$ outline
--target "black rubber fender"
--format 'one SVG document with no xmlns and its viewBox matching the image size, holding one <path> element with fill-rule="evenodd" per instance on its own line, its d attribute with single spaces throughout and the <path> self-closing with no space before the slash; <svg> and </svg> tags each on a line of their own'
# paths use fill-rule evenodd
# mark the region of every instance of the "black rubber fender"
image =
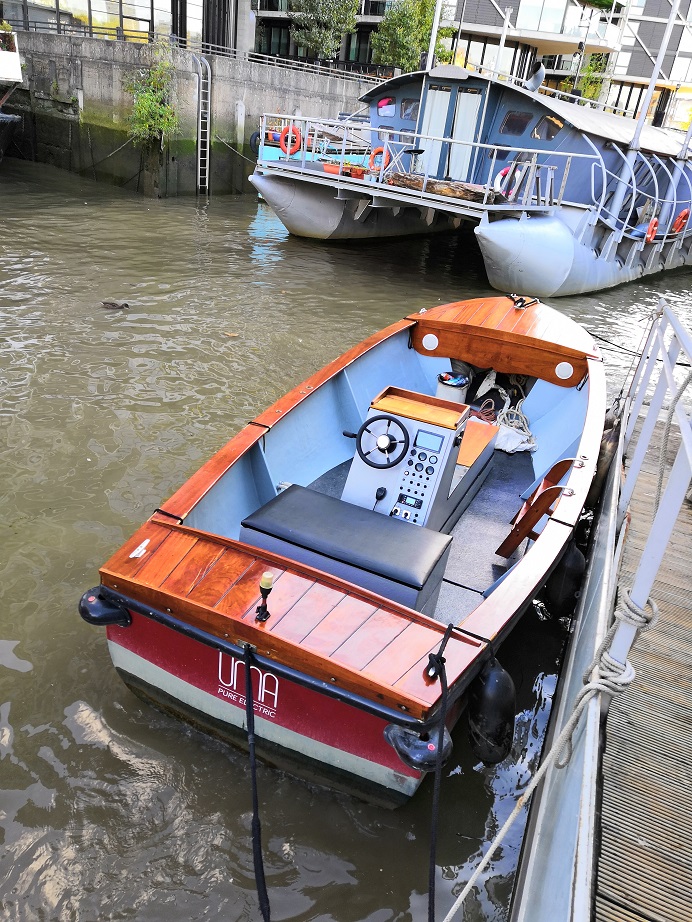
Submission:
<svg viewBox="0 0 692 922">
<path fill-rule="evenodd" d="M 259 147 L 260 135 L 259 131 L 256 131 L 251 134 L 249 141 L 249 146 L 252 153 L 257 156 L 259 152 Z"/>
</svg>

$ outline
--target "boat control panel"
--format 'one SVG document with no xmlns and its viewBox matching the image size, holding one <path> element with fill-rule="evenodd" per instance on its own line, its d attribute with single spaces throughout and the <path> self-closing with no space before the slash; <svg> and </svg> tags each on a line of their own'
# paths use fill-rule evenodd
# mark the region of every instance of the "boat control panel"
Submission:
<svg viewBox="0 0 692 922">
<path fill-rule="evenodd" d="M 372 402 L 366 419 L 356 435 L 356 451 L 341 500 L 438 531 L 449 518 L 450 512 L 458 499 L 452 492 L 453 476 L 462 432 L 469 414 L 469 406 L 390 386 Z"/>
</svg>

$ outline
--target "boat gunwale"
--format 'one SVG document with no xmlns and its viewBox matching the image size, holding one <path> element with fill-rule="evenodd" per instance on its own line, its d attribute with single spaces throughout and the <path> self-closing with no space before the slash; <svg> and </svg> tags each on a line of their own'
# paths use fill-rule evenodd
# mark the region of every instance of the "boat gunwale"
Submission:
<svg viewBox="0 0 692 922">
<path fill-rule="evenodd" d="M 145 604 L 120 592 L 113 590 L 102 584 L 99 588 L 104 599 L 157 622 L 200 643 L 238 658 L 244 658 L 246 646 L 250 646 L 254 665 L 308 689 L 359 709 L 394 724 L 422 733 L 438 725 L 437 707 L 430 708 L 427 717 L 420 717 L 406 711 L 394 708 L 376 700 L 315 676 L 258 652 L 254 645 L 246 642 L 235 643 L 229 639 L 222 638 L 160 609 Z M 454 703 L 468 687 L 468 682 L 462 687 L 450 690 L 449 704 Z M 481 665 L 489 658 L 484 656 Z"/>
</svg>

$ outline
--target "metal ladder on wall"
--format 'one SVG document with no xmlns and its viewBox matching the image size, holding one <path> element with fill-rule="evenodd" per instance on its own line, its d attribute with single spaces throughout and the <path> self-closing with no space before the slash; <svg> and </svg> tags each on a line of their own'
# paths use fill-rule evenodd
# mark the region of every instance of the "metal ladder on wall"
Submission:
<svg viewBox="0 0 692 922">
<path fill-rule="evenodd" d="M 208 61 L 202 56 L 192 55 L 197 68 L 198 90 L 197 132 L 197 195 L 208 195 L 209 191 L 210 130 L 211 114 L 211 71 Z"/>
</svg>

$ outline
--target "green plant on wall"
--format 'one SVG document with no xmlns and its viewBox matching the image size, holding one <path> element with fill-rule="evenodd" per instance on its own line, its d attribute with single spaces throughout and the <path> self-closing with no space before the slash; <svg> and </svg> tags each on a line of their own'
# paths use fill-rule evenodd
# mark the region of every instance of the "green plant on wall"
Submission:
<svg viewBox="0 0 692 922">
<path fill-rule="evenodd" d="M 166 137 L 178 130 L 179 125 L 176 113 L 170 100 L 173 82 L 174 68 L 169 58 L 167 47 L 158 44 L 155 50 L 155 61 L 151 67 L 141 69 L 129 75 L 124 82 L 124 89 L 133 96 L 133 108 L 128 120 L 128 135 L 135 143 L 146 144 L 159 143 L 162 147 Z"/>
<path fill-rule="evenodd" d="M 597 100 L 600 94 L 603 82 L 603 76 L 607 66 L 608 59 L 608 55 L 597 53 L 589 56 L 586 66 L 583 71 L 579 80 L 578 86 L 581 91 L 583 98 Z"/>
</svg>

